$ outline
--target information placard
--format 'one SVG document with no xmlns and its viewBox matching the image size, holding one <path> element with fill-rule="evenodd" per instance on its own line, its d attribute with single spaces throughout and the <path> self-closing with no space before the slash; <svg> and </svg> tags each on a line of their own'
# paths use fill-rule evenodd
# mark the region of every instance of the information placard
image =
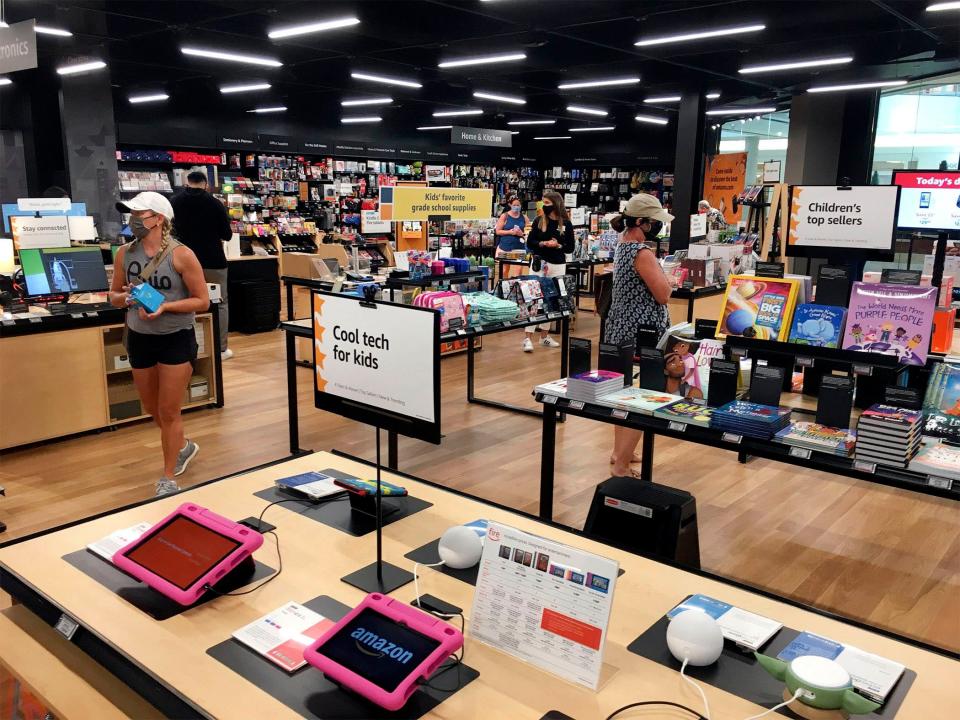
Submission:
<svg viewBox="0 0 960 720">
<path fill-rule="evenodd" d="M 604 648 L 619 566 L 615 561 L 497 523 L 489 523 L 483 549 L 469 628 L 470 634 L 476 639 L 567 680 L 596 690 L 599 684 Z"/>
<path fill-rule="evenodd" d="M 787 247 L 787 256 L 825 257 L 840 254 L 890 254 L 893 249 L 898 203 L 900 190 L 898 186 L 859 186 L 849 187 L 798 185 L 791 188 L 790 216 Z"/>
<path fill-rule="evenodd" d="M 892 182 L 902 188 L 897 225 L 901 229 L 936 231 L 956 231 L 960 229 L 960 171 L 919 170 L 917 171 L 894 171 Z"/>
<path fill-rule="evenodd" d="M 388 221 L 424 221 L 433 216 L 446 216 L 450 220 L 465 220 L 488 219 L 492 216 L 493 195 L 491 189 L 459 188 L 444 188 L 399 185 L 392 187 L 380 187 L 379 206 L 381 219 Z"/>
<path fill-rule="evenodd" d="M 17 249 L 46 248 L 64 248 L 70 246 L 70 234 L 67 216 L 37 217 L 15 217 L 11 218 L 12 233 Z"/>
<path fill-rule="evenodd" d="M 388 221 L 383 221 L 380 216 L 379 210 L 361 210 L 361 233 L 368 233 L 372 234 L 381 233 L 388 233 L 392 232 L 392 223 Z"/>
<path fill-rule="evenodd" d="M 440 440 L 439 371 L 440 363 L 439 341 L 440 315 L 434 310 L 377 301 L 366 301 L 356 297 L 317 291 L 313 297 L 315 407 L 364 423 L 437 444 Z"/>
</svg>

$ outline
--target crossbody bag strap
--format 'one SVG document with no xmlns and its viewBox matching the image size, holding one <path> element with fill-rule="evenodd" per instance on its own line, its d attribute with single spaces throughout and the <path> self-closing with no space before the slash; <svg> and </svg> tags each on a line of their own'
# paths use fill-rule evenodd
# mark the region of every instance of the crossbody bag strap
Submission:
<svg viewBox="0 0 960 720">
<path fill-rule="evenodd" d="M 147 283 L 159 266 L 174 250 L 175 244 L 172 240 L 165 248 L 155 255 L 137 277 L 143 283 Z"/>
</svg>

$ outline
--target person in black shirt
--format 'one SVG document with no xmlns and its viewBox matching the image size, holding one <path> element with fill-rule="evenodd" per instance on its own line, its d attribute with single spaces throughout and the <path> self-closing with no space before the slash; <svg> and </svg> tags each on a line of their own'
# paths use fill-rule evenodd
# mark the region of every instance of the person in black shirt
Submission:
<svg viewBox="0 0 960 720">
<path fill-rule="evenodd" d="M 173 229 L 178 240 L 193 251 L 201 264 L 206 282 L 220 285 L 221 299 L 219 307 L 220 341 L 221 356 L 224 361 L 233 356 L 233 351 L 228 348 L 228 326 L 229 322 L 227 268 L 227 262 L 222 241 L 230 241 L 232 234 L 231 225 L 225 206 L 207 191 L 207 178 L 205 172 L 193 171 L 187 175 L 187 186 L 170 200 L 174 210 Z"/>
<path fill-rule="evenodd" d="M 563 197 L 555 191 L 549 190 L 544 193 L 542 203 L 543 215 L 533 223 L 527 239 L 527 250 L 542 261 L 540 268 L 534 273 L 548 278 L 566 275 L 566 256 L 574 252 L 575 242 L 572 224 L 564 205 Z M 533 352 L 532 334 L 536 328 L 540 331 L 540 345 L 555 349 L 561 344 L 549 337 L 549 324 L 543 324 L 535 327 L 528 327 L 522 347 L 523 352 Z"/>
</svg>

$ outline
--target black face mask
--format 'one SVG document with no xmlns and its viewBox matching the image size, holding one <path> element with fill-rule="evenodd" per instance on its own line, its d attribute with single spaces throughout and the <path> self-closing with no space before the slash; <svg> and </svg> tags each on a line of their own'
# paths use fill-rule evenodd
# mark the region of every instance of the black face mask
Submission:
<svg viewBox="0 0 960 720">
<path fill-rule="evenodd" d="M 649 241 L 655 241 L 662 229 L 664 224 L 662 221 L 656 220 L 650 220 L 650 230 L 645 232 L 645 238 Z"/>
<path fill-rule="evenodd" d="M 554 210 L 554 206 L 550 205 L 544 205 L 543 208 L 544 215 L 549 216 L 553 213 Z"/>
</svg>

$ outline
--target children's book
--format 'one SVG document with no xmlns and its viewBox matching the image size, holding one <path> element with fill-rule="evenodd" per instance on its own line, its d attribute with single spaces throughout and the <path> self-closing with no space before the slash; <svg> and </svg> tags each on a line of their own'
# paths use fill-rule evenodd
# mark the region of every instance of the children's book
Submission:
<svg viewBox="0 0 960 720">
<path fill-rule="evenodd" d="M 837 348 L 842 337 L 846 308 L 813 304 L 801 304 L 796 308 L 790 333 L 789 342 L 798 344 L 822 347 Z"/>
<path fill-rule="evenodd" d="M 932 325 L 937 299 L 937 289 L 932 287 L 856 282 L 853 286 L 842 345 L 843 349 L 894 355 L 904 364 L 925 365 L 930 342 Z"/>
<path fill-rule="evenodd" d="M 654 416 L 661 419 L 695 425 L 703 427 L 709 427 L 711 418 L 714 408 L 689 402 L 684 399 L 659 408 L 654 411 Z"/>
<path fill-rule="evenodd" d="M 800 284 L 796 279 L 765 278 L 746 275 L 730 275 L 728 281 L 716 337 L 722 339 L 730 335 L 769 340 L 787 341 L 792 317 Z"/>
</svg>

